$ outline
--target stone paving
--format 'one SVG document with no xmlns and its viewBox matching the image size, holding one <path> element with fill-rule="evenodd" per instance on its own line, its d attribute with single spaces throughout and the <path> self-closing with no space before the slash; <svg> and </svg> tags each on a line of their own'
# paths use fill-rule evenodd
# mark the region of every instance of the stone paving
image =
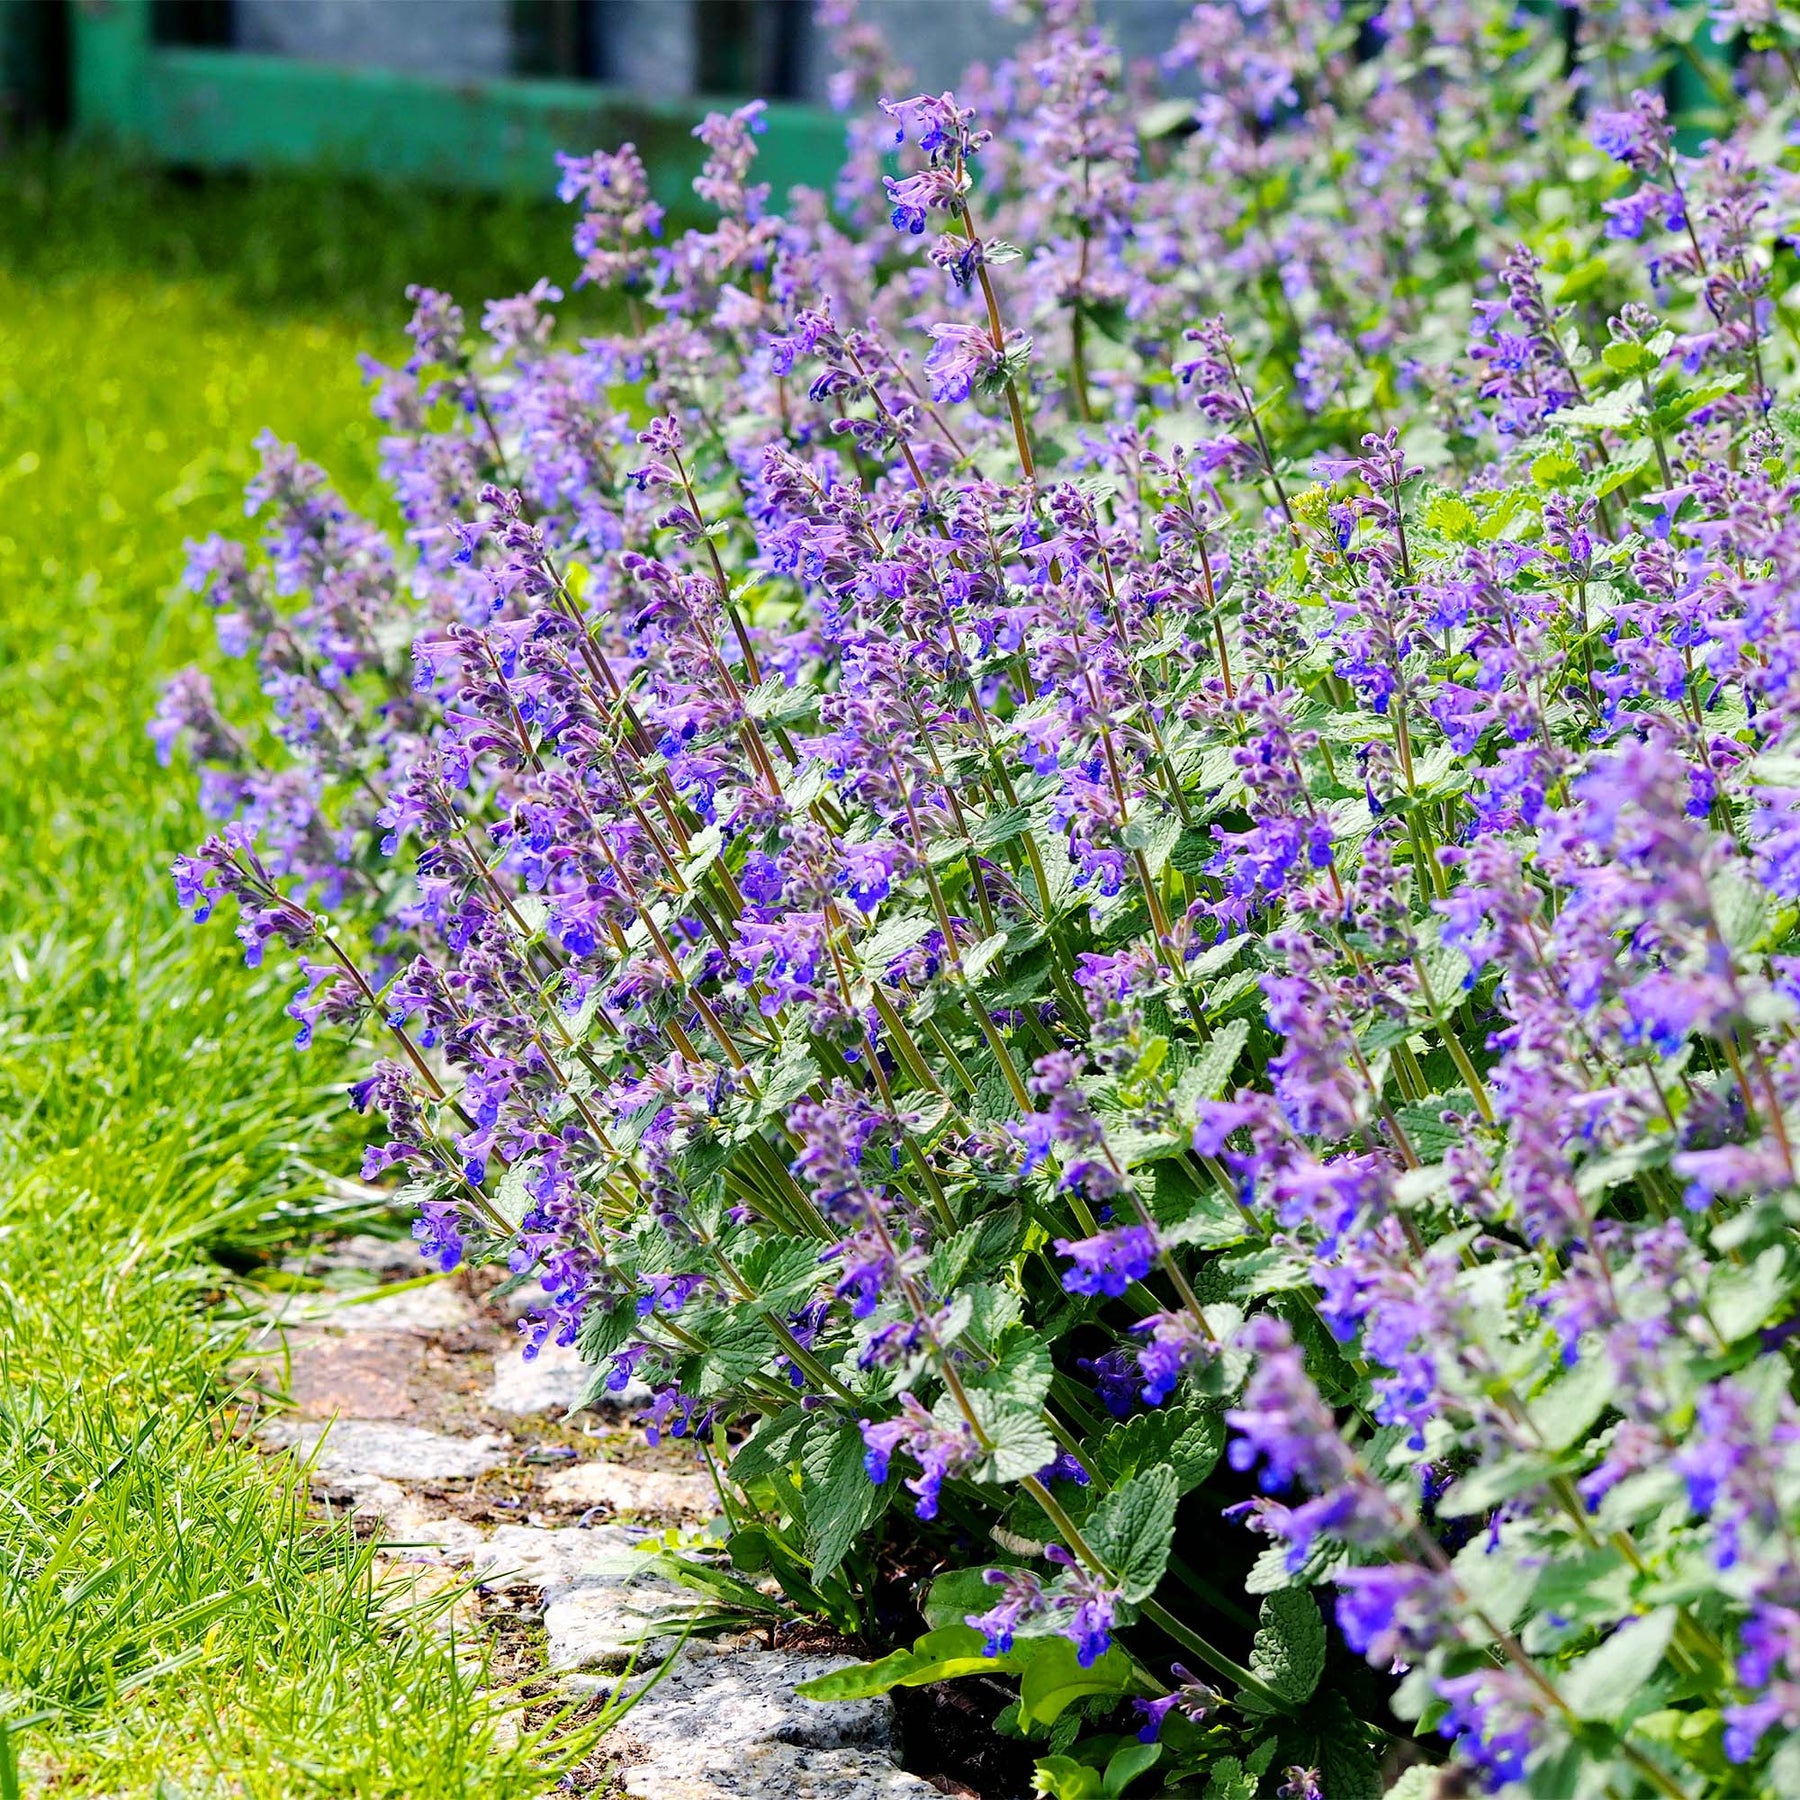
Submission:
<svg viewBox="0 0 1800 1800">
<path fill-rule="evenodd" d="M 719 1510 L 711 1476 L 666 1447 L 652 1451 L 626 1420 L 633 1392 L 581 1411 L 590 1376 L 571 1351 L 551 1346 L 527 1364 L 509 1322 L 517 1301 L 480 1297 L 466 1274 L 422 1282 L 411 1244 L 364 1237 L 343 1240 L 288 1267 L 289 1290 L 256 1293 L 251 1372 L 272 1403 L 255 1436 L 269 1454 L 293 1454 L 307 1463 L 314 1500 L 381 1538 L 387 1568 L 424 1585 L 452 1579 L 477 1583 L 465 1618 L 535 1649 L 537 1685 L 581 1697 L 609 1689 L 635 1656 L 639 1672 L 659 1666 L 701 1605 L 699 1595 L 650 1570 L 639 1546 L 668 1527 L 703 1524 Z M 605 1743 L 603 1784 L 642 1800 L 923 1800 L 944 1790 L 901 1770 L 894 1712 L 888 1699 L 825 1704 L 797 1698 L 793 1686 L 851 1659 L 766 1649 L 754 1635 L 690 1641 Z"/>
</svg>

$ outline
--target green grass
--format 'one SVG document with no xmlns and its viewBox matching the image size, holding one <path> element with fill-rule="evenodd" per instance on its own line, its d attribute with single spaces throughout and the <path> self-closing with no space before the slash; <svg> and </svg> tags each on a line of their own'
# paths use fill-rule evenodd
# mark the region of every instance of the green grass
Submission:
<svg viewBox="0 0 1800 1800">
<path fill-rule="evenodd" d="M 193 931 L 174 911 L 166 864 L 197 832 L 188 778 L 157 769 L 143 727 L 161 676 L 197 655 L 214 662 L 207 623 L 176 589 L 185 537 L 240 527 L 251 440 L 264 425 L 298 441 L 364 503 L 373 499 L 373 440 L 353 359 L 358 348 L 394 351 L 408 276 L 448 282 L 477 299 L 525 282 L 541 259 L 560 266 L 557 220 L 504 209 L 426 202 L 302 181 L 198 187 L 40 156 L 0 167 L 0 1135 L 0 1720 L 0 1800 L 15 1791 L 123 1795 L 527 1795 L 547 1787 L 544 1760 L 498 1738 L 467 1649 L 375 1589 L 369 1550 L 307 1519 L 303 1493 L 234 1439 L 229 1338 L 208 1309 L 222 1267 L 315 1220 L 320 1171 L 350 1162 L 337 1064 L 291 1051 L 280 983 L 242 970 L 227 931 Z"/>
</svg>

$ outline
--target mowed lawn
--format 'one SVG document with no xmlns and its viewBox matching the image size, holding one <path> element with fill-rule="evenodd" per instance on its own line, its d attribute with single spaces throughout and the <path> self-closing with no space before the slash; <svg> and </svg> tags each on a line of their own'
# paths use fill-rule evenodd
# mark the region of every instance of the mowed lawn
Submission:
<svg viewBox="0 0 1800 1800">
<path fill-rule="evenodd" d="M 202 609 L 178 590 L 184 538 L 245 527 L 241 495 L 256 432 L 270 426 L 328 466 L 356 504 L 374 504 L 375 429 L 366 414 L 356 352 L 399 353 L 408 278 L 452 284 L 478 304 L 569 262 L 562 219 L 538 209 L 373 193 L 317 182 L 192 184 L 37 153 L 0 162 L 0 1509 L 0 1800 L 18 1793 L 511 1796 L 545 1791 L 545 1758 L 496 1731 L 473 1651 L 375 1587 L 368 1549 L 307 1519 L 304 1496 L 232 1438 L 231 1335 L 208 1306 L 221 1275 L 318 1221 L 325 1171 L 355 1166 L 334 1052 L 293 1053 L 281 979 L 244 971 L 227 928 L 193 929 L 175 911 L 166 865 L 199 829 L 189 776 L 158 768 L 144 729 L 160 678 L 197 655 L 246 698 L 246 672 L 220 663 Z"/>
</svg>

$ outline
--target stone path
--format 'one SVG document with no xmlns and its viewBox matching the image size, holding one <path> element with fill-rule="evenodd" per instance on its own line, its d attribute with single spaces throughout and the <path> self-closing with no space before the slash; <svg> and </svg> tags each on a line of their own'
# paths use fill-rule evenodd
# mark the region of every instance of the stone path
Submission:
<svg viewBox="0 0 1800 1800">
<path fill-rule="evenodd" d="M 506 1645 L 512 1670 L 538 1691 L 586 1696 L 610 1689 L 635 1657 L 638 1672 L 658 1667 L 701 1605 L 697 1594 L 649 1570 L 640 1546 L 672 1525 L 696 1526 L 719 1511 L 713 1482 L 673 1445 L 651 1450 L 613 1399 L 599 1411 L 578 1411 L 589 1377 L 572 1352 L 551 1347 L 527 1364 L 510 1321 L 517 1307 L 480 1290 L 468 1274 L 422 1282 L 411 1243 L 351 1237 L 284 1268 L 290 1289 L 246 1296 L 259 1315 L 251 1344 L 255 1380 L 272 1398 L 255 1436 L 266 1451 L 306 1460 L 315 1501 L 381 1539 L 386 1567 L 424 1583 L 476 1580 L 464 1615 Z M 826 1704 L 797 1698 L 794 1685 L 852 1659 L 765 1649 L 754 1635 L 691 1640 L 607 1740 L 593 1782 L 645 1800 L 921 1800 L 944 1790 L 901 1769 L 893 1705 L 886 1699 Z"/>
</svg>

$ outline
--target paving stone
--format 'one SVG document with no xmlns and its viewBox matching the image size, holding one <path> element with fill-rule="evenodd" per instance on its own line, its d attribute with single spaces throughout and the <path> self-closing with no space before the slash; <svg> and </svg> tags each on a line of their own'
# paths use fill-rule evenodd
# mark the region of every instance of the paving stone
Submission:
<svg viewBox="0 0 1800 1800">
<path fill-rule="evenodd" d="M 613 1747 L 634 1759 L 622 1772 L 627 1793 L 650 1800 L 907 1800 L 936 1793 L 929 1784 L 898 1769 L 895 1714 L 887 1697 L 829 1703 L 802 1700 L 793 1691 L 796 1684 L 845 1666 L 852 1659 L 752 1651 L 686 1654 L 628 1714 L 612 1740 Z"/>
<path fill-rule="evenodd" d="M 544 1614 L 549 1666 L 553 1674 L 586 1669 L 613 1670 L 624 1668 L 635 1656 L 639 1669 L 654 1668 L 676 1648 L 682 1627 L 705 1608 L 702 1596 L 653 1575 L 640 1574 L 633 1579 L 576 1586 L 547 1601 Z"/>
<path fill-rule="evenodd" d="M 423 1481 L 473 1477 L 499 1466 L 506 1459 L 506 1441 L 491 1435 L 460 1438 L 405 1424 L 347 1419 L 326 1423 L 285 1419 L 272 1420 L 258 1431 L 259 1440 L 272 1448 L 291 1448 L 303 1462 L 318 1452 L 312 1468 L 319 1477 L 374 1476 L 397 1481 Z"/>
<path fill-rule="evenodd" d="M 593 1367 L 582 1363 L 576 1348 L 550 1342 L 529 1362 L 524 1356 L 522 1344 L 496 1354 L 494 1379 L 487 1401 L 490 1411 L 511 1415 L 572 1412 L 580 1407 L 596 1372 Z M 618 1393 L 604 1391 L 591 1402 L 588 1411 L 603 1412 L 640 1408 L 650 1403 L 651 1391 L 645 1382 L 634 1380 Z"/>
<path fill-rule="evenodd" d="M 638 1800 L 942 1800 L 942 1791 L 878 1753 L 856 1750 L 821 1750 L 776 1743 L 757 1743 L 732 1749 L 728 1745 L 688 1746 L 665 1752 L 649 1762 L 621 1770 L 624 1792 Z"/>
<path fill-rule="evenodd" d="M 441 1517 L 411 1496 L 404 1496 L 382 1516 L 386 1541 L 418 1558 L 442 1560 L 466 1571 L 484 1586 L 502 1591 L 522 1585 L 540 1590 L 548 1604 L 583 1591 L 604 1589 L 621 1595 L 628 1589 L 634 1606 L 640 1602 L 656 1616 L 683 1616 L 696 1605 L 698 1596 L 649 1570 L 640 1547 L 646 1535 L 613 1525 L 590 1528 L 513 1525 L 486 1528 L 461 1519 Z"/>
<path fill-rule="evenodd" d="M 417 1244 L 409 1238 L 393 1239 L 358 1233 L 315 1246 L 282 1261 L 281 1267 L 292 1273 L 315 1277 L 335 1272 L 352 1272 L 380 1282 L 415 1278 L 429 1267 L 421 1258 Z"/>
<path fill-rule="evenodd" d="M 521 1343 L 512 1344 L 495 1356 L 494 1380 L 486 1402 L 492 1411 L 512 1415 L 571 1412 L 579 1405 L 593 1375 L 593 1369 L 581 1363 L 576 1347 L 547 1343 L 535 1358 L 526 1360 Z"/>
<path fill-rule="evenodd" d="M 388 1293 L 366 1287 L 345 1292 L 317 1291 L 279 1295 L 269 1309 L 271 1320 L 285 1328 L 324 1327 L 352 1334 L 407 1333 L 422 1336 L 443 1336 L 475 1323 L 479 1315 L 469 1300 L 451 1283 L 435 1281 L 419 1288 L 394 1284 L 398 1291 Z"/>
<path fill-rule="evenodd" d="M 375 1476 L 338 1472 L 322 1475 L 316 1470 L 310 1485 L 314 1494 L 325 1497 L 338 1512 L 348 1510 L 353 1516 L 378 1523 L 387 1519 L 400 1508 L 410 1503 L 409 1497 L 399 1483 Z"/>
<path fill-rule="evenodd" d="M 642 1539 L 615 1526 L 592 1529 L 503 1525 L 486 1534 L 482 1543 L 468 1553 L 469 1564 L 486 1585 L 503 1588 L 520 1582 L 542 1590 L 548 1602 L 585 1587 L 622 1587 L 637 1582 L 673 1586 L 645 1572 L 645 1559 L 637 1547 Z"/>
<path fill-rule="evenodd" d="M 679 1473 L 635 1468 L 621 1462 L 591 1461 L 556 1471 L 545 1478 L 541 1486 L 546 1498 L 563 1506 L 606 1507 L 621 1513 L 640 1514 L 663 1520 L 706 1520 L 718 1514 L 718 1496 L 711 1478 L 701 1473 Z"/>
<path fill-rule="evenodd" d="M 403 1332 L 372 1332 L 347 1336 L 311 1331 L 289 1338 L 286 1390 L 300 1414 L 308 1418 L 397 1419 L 417 1410 L 411 1384 L 423 1371 L 424 1343 L 419 1337 Z"/>
</svg>

